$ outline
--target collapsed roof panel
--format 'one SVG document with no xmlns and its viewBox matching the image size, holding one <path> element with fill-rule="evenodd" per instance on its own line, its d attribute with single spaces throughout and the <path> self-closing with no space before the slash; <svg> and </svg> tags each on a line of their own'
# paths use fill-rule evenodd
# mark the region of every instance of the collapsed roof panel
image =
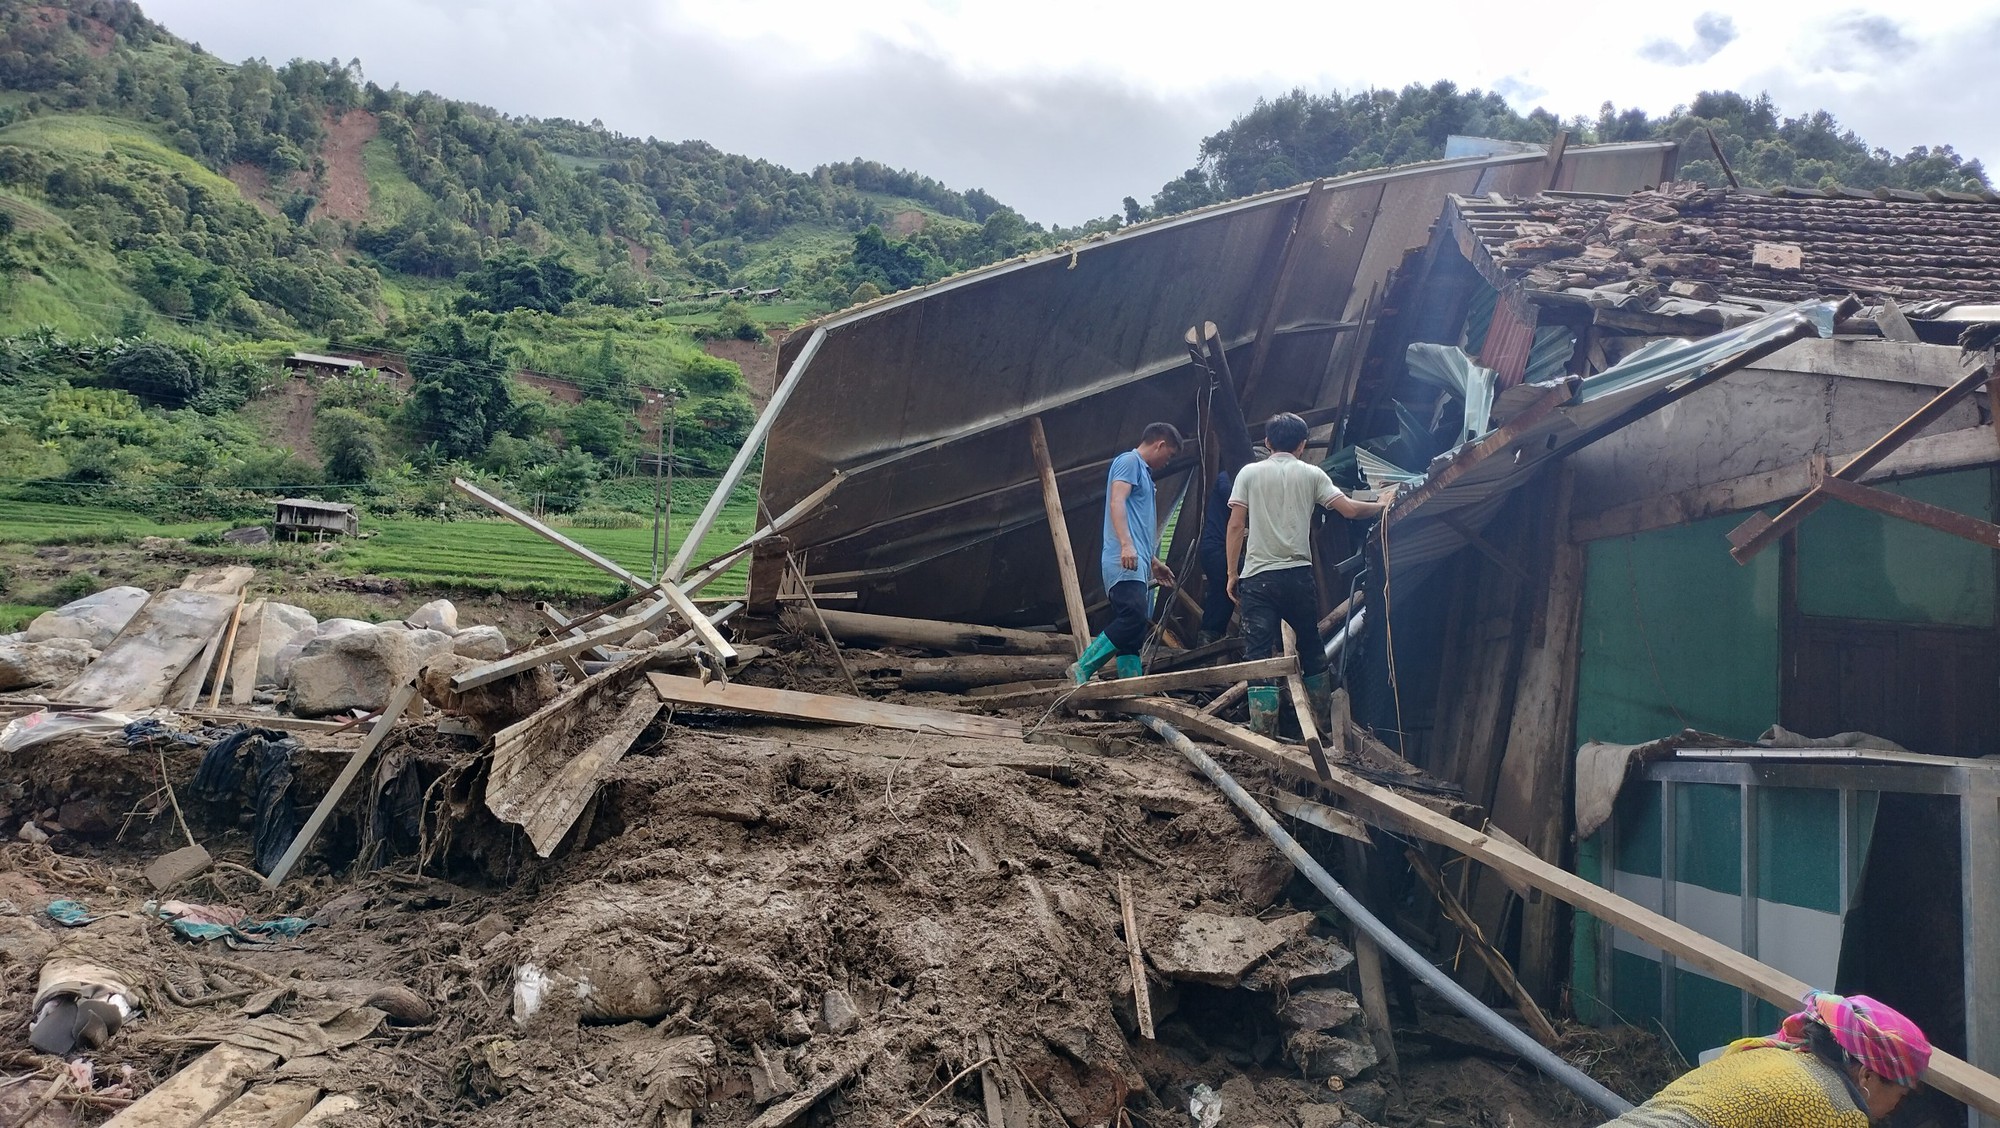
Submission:
<svg viewBox="0 0 2000 1128">
<path fill-rule="evenodd" d="M 766 449 L 762 493 L 770 512 L 781 513 L 841 472 L 846 476 L 829 502 L 786 532 L 823 587 L 857 591 L 866 610 L 994 623 L 1048 623 L 1060 616 L 1062 603 L 1024 423 L 1043 417 L 1087 591 L 1094 586 L 1104 466 L 1155 419 L 1194 429 L 1194 377 L 1183 336 L 1190 326 L 1212 320 L 1230 344 L 1241 347 L 1269 323 L 1269 344 L 1254 381 L 1248 348 L 1231 356 L 1247 384 L 1248 416 L 1338 401 L 1329 355 L 1391 269 L 1427 241 L 1447 194 L 1476 191 L 1537 191 L 1549 183 L 1549 161 L 1533 154 L 1434 162 L 1302 186 L 1139 227 L 1097 241 L 971 273 L 840 315 L 794 333 L 780 353 L 782 383 Z M 1568 150 L 1558 170 L 1557 184 L 1615 182 L 1622 191 L 1661 181 L 1673 158 L 1671 145 L 1647 143 Z M 1179 488 L 1163 480 L 1163 500 Z"/>
<path fill-rule="evenodd" d="M 1571 377 L 1548 383 L 1519 385 L 1501 392 L 1492 410 L 1500 425 L 1480 439 L 1435 458 L 1424 480 L 1394 507 L 1374 536 L 1387 541 L 1392 583 L 1406 591 L 1484 528 L 1510 492 L 1531 482 L 1540 468 L 1772 352 L 1806 337 L 1831 337 L 1842 304 L 1814 300 L 1770 314 L 1750 323 L 1695 340 L 1665 339 L 1652 343 L 1611 368 L 1586 379 Z"/>
</svg>

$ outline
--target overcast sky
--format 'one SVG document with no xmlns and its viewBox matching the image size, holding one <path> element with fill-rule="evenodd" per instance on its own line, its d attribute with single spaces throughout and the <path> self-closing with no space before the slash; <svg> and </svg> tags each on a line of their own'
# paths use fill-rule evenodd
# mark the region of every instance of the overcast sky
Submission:
<svg viewBox="0 0 2000 1128">
<path fill-rule="evenodd" d="M 2000 156 L 2000 119 L 1988 111 L 2000 43 L 2000 0 L 1924 5 L 1859 4 L 1815 9 L 1767 2 L 1698 8 L 1549 1 L 1521 7 L 1428 0 L 1383 3 L 1241 0 L 1225 4 L 1091 0 L 729 0 L 347 0 L 333 5 L 283 0 L 142 0 L 148 15 L 225 59 L 360 58 L 370 80 L 479 102 L 510 113 L 597 120 L 624 134 L 695 139 L 799 169 L 857 156 L 923 172 L 959 189 L 982 187 L 1037 221 L 1068 223 L 1115 212 L 1125 194 L 1144 199 L 1195 161 L 1198 142 L 1262 97 L 1300 86 L 1319 93 L 1444 80 L 1502 92 L 1516 108 L 1592 114 L 1605 99 L 1662 114 L 1704 88 L 1770 92 L 1787 114 L 1824 107 L 1877 146 L 1950 145 L 1991 162 Z"/>
</svg>

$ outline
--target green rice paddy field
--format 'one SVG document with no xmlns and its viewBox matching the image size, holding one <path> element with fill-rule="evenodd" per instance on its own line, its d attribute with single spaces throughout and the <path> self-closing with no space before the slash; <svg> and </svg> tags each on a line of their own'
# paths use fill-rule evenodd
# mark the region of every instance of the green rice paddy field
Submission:
<svg viewBox="0 0 2000 1128">
<path fill-rule="evenodd" d="M 365 538 L 344 542 L 326 558 L 324 567 L 336 572 L 398 578 L 419 586 L 458 587 L 555 598 L 608 594 L 620 588 L 620 581 L 511 522 L 496 518 L 451 521 L 363 518 Z M 0 544 L 121 543 L 149 536 L 187 538 L 228 529 L 229 522 L 161 524 L 127 511 L 0 499 Z M 563 528 L 567 535 L 641 575 L 650 575 L 651 528 L 623 529 Z M 728 505 L 701 544 L 696 563 L 732 548 L 754 531 L 754 502 L 746 500 Z M 740 564 L 702 591 L 707 596 L 737 595 L 743 593 L 747 564 Z M 281 546 L 249 550 L 211 549 L 218 557 L 238 553 L 250 558 L 295 552 L 308 560 L 304 547 Z M 693 518 L 681 515 L 676 523 L 684 527 Z"/>
</svg>

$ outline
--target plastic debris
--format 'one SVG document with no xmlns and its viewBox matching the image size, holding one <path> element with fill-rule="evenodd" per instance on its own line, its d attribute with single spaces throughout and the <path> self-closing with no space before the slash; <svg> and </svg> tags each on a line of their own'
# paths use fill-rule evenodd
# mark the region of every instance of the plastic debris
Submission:
<svg viewBox="0 0 2000 1128">
<path fill-rule="evenodd" d="M 122 972 L 100 965 L 76 960 L 53 960 L 43 966 L 31 1010 L 35 1017 L 29 1027 L 30 1043 L 44 1054 L 67 1055 L 78 1047 L 95 1048 L 104 1045 L 136 1011 L 135 995 Z"/>
<path fill-rule="evenodd" d="M 82 902 L 68 899 L 52 901 L 47 907 L 46 913 L 53 920 L 67 927 L 80 927 L 100 919 L 98 915 L 93 915 Z"/>
<path fill-rule="evenodd" d="M 1215 1128 L 1221 1121 L 1223 1110 L 1223 1101 L 1220 1095 L 1206 1084 L 1199 1084 L 1193 1089 L 1189 1106 L 1189 1111 L 1198 1128 Z"/>
<path fill-rule="evenodd" d="M 147 912 L 164 920 L 177 935 L 200 942 L 223 939 L 233 947 L 264 946 L 277 939 L 296 937 L 314 924 L 309 918 L 290 916 L 267 918 L 250 917 L 231 907 L 205 905 L 175 900 L 163 901 L 148 901 L 145 906 Z"/>
<path fill-rule="evenodd" d="M 120 731 L 133 722 L 133 718 L 123 713 L 109 712 L 53 712 L 45 710 L 14 719 L 0 730 L 0 751 L 18 751 L 44 742 L 69 736 L 95 733 L 104 734 Z"/>
</svg>

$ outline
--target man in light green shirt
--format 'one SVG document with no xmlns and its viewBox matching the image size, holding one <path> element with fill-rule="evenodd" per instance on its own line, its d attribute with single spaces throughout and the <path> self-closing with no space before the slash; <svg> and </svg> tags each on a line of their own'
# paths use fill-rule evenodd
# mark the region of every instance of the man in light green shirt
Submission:
<svg viewBox="0 0 2000 1128">
<path fill-rule="evenodd" d="M 1360 502 L 1341 492 L 1318 466 L 1301 460 L 1310 429 L 1298 415 L 1287 413 L 1274 416 L 1266 426 L 1266 442 L 1272 452 L 1265 460 L 1245 466 L 1237 475 L 1230 496 L 1230 517 L 1227 535 L 1228 591 L 1241 610 L 1246 661 L 1276 656 L 1280 649 L 1280 622 L 1290 624 L 1298 641 L 1300 670 L 1316 710 L 1324 712 L 1332 691 L 1318 631 L 1318 595 L 1312 567 L 1313 515 L 1322 507 L 1352 518 L 1375 516 L 1387 511 L 1394 492 L 1375 502 Z M 1275 730 L 1279 699 L 1275 684 L 1268 681 L 1249 690 L 1251 728 L 1267 735 Z"/>
</svg>

